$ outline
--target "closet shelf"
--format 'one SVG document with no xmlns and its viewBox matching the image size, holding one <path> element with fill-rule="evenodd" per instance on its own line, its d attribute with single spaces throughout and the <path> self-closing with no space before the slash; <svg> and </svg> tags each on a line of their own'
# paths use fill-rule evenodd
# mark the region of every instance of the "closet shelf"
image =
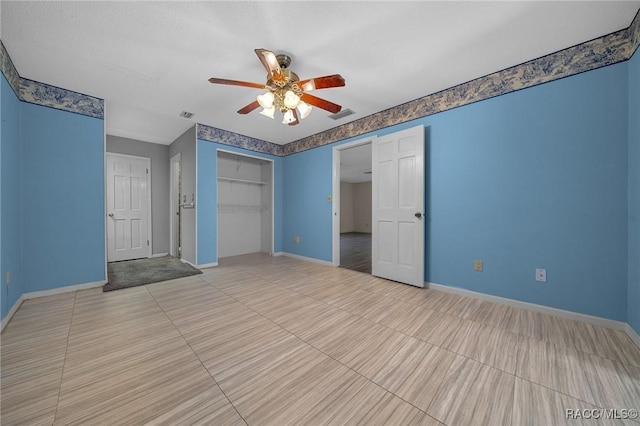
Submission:
<svg viewBox="0 0 640 426">
<path fill-rule="evenodd" d="M 231 182 L 235 182 L 251 184 L 260 185 L 265 185 L 268 183 L 266 182 L 249 180 L 233 178 L 225 177 L 218 177 L 218 180 Z"/>
<path fill-rule="evenodd" d="M 219 212 L 229 213 L 248 212 L 260 212 L 268 209 L 267 207 L 260 205 L 250 205 L 228 204 L 218 204 Z"/>
</svg>

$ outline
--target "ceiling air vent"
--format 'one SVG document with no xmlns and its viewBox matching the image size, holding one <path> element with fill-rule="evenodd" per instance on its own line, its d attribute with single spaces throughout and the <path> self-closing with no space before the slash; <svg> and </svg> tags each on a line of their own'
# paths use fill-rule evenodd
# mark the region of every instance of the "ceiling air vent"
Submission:
<svg viewBox="0 0 640 426">
<path fill-rule="evenodd" d="M 334 120 L 338 120 L 350 115 L 354 114 L 354 111 L 351 110 L 347 108 L 348 109 L 344 109 L 339 112 L 328 116 L 330 118 Z"/>
<path fill-rule="evenodd" d="M 184 118 L 186 118 L 188 119 L 193 117 L 194 115 L 194 113 L 186 112 L 187 111 L 182 111 L 179 115 Z"/>
</svg>

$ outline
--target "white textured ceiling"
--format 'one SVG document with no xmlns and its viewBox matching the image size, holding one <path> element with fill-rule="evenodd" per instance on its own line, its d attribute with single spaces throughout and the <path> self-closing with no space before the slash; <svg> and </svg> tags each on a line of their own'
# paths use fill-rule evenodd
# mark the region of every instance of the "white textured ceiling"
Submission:
<svg viewBox="0 0 640 426">
<path fill-rule="evenodd" d="M 280 144 L 291 142 L 473 79 L 628 27 L 640 7 L 640 1 L 561 2 L 553 1 L 476 2 L 394 1 L 283 1 L 235 1 L 73 2 L 51 1 L 40 2 L 2 1 L 0 37 L 22 77 L 106 99 L 106 133 L 167 145 L 196 122 Z M 258 89 L 209 84 L 209 76 L 264 83 L 265 72 L 253 49 L 263 48 L 292 56 L 291 68 L 301 79 L 339 73 L 346 79 L 346 87 L 318 90 L 314 94 L 357 112 L 337 122 L 328 118 L 329 113 L 316 108 L 299 126 L 286 126 L 260 115 L 257 110 L 243 117 L 235 112 L 255 99 Z M 191 120 L 178 117 L 182 110 L 196 113 Z"/>
</svg>

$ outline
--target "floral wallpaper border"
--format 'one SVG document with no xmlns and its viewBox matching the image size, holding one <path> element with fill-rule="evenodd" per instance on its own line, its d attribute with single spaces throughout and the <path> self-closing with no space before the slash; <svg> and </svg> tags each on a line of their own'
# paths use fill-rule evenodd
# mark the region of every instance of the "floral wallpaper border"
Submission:
<svg viewBox="0 0 640 426">
<path fill-rule="evenodd" d="M 104 100 L 94 97 L 20 77 L 6 50 L 2 42 L 0 40 L 0 62 L 1 70 L 19 99 L 22 101 L 75 113 L 100 119 L 104 119 Z"/>
<path fill-rule="evenodd" d="M 197 123 L 197 138 L 202 140 L 219 143 L 245 149 L 278 156 L 282 156 L 282 150 L 283 146 L 262 140 L 239 134 L 221 129 Z"/>
<path fill-rule="evenodd" d="M 284 145 L 277 144 L 201 124 L 197 126 L 198 139 L 215 142 L 277 156 L 286 156 L 346 139 L 483 100 L 610 65 L 630 59 L 640 45 L 640 10 L 628 28 L 524 63 L 417 99 L 395 107 Z M 104 100 L 20 77 L 0 39 L 0 62 L 1 70 L 20 100 L 97 118 L 104 119 Z"/>
<path fill-rule="evenodd" d="M 415 100 L 395 107 L 293 142 L 283 146 L 282 154 L 286 156 L 405 122 L 519 90 L 624 61 L 630 59 L 640 44 L 640 11 L 630 26 L 626 29 L 524 63 Z"/>
</svg>

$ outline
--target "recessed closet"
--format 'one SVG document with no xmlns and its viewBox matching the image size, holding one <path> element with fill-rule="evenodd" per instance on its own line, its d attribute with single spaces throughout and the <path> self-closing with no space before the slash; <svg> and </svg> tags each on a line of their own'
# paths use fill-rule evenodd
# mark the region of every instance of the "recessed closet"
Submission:
<svg viewBox="0 0 640 426">
<path fill-rule="evenodd" d="M 218 257 L 225 257 L 258 252 L 273 254 L 273 161 L 219 150 L 217 156 L 218 202 Z"/>
</svg>

